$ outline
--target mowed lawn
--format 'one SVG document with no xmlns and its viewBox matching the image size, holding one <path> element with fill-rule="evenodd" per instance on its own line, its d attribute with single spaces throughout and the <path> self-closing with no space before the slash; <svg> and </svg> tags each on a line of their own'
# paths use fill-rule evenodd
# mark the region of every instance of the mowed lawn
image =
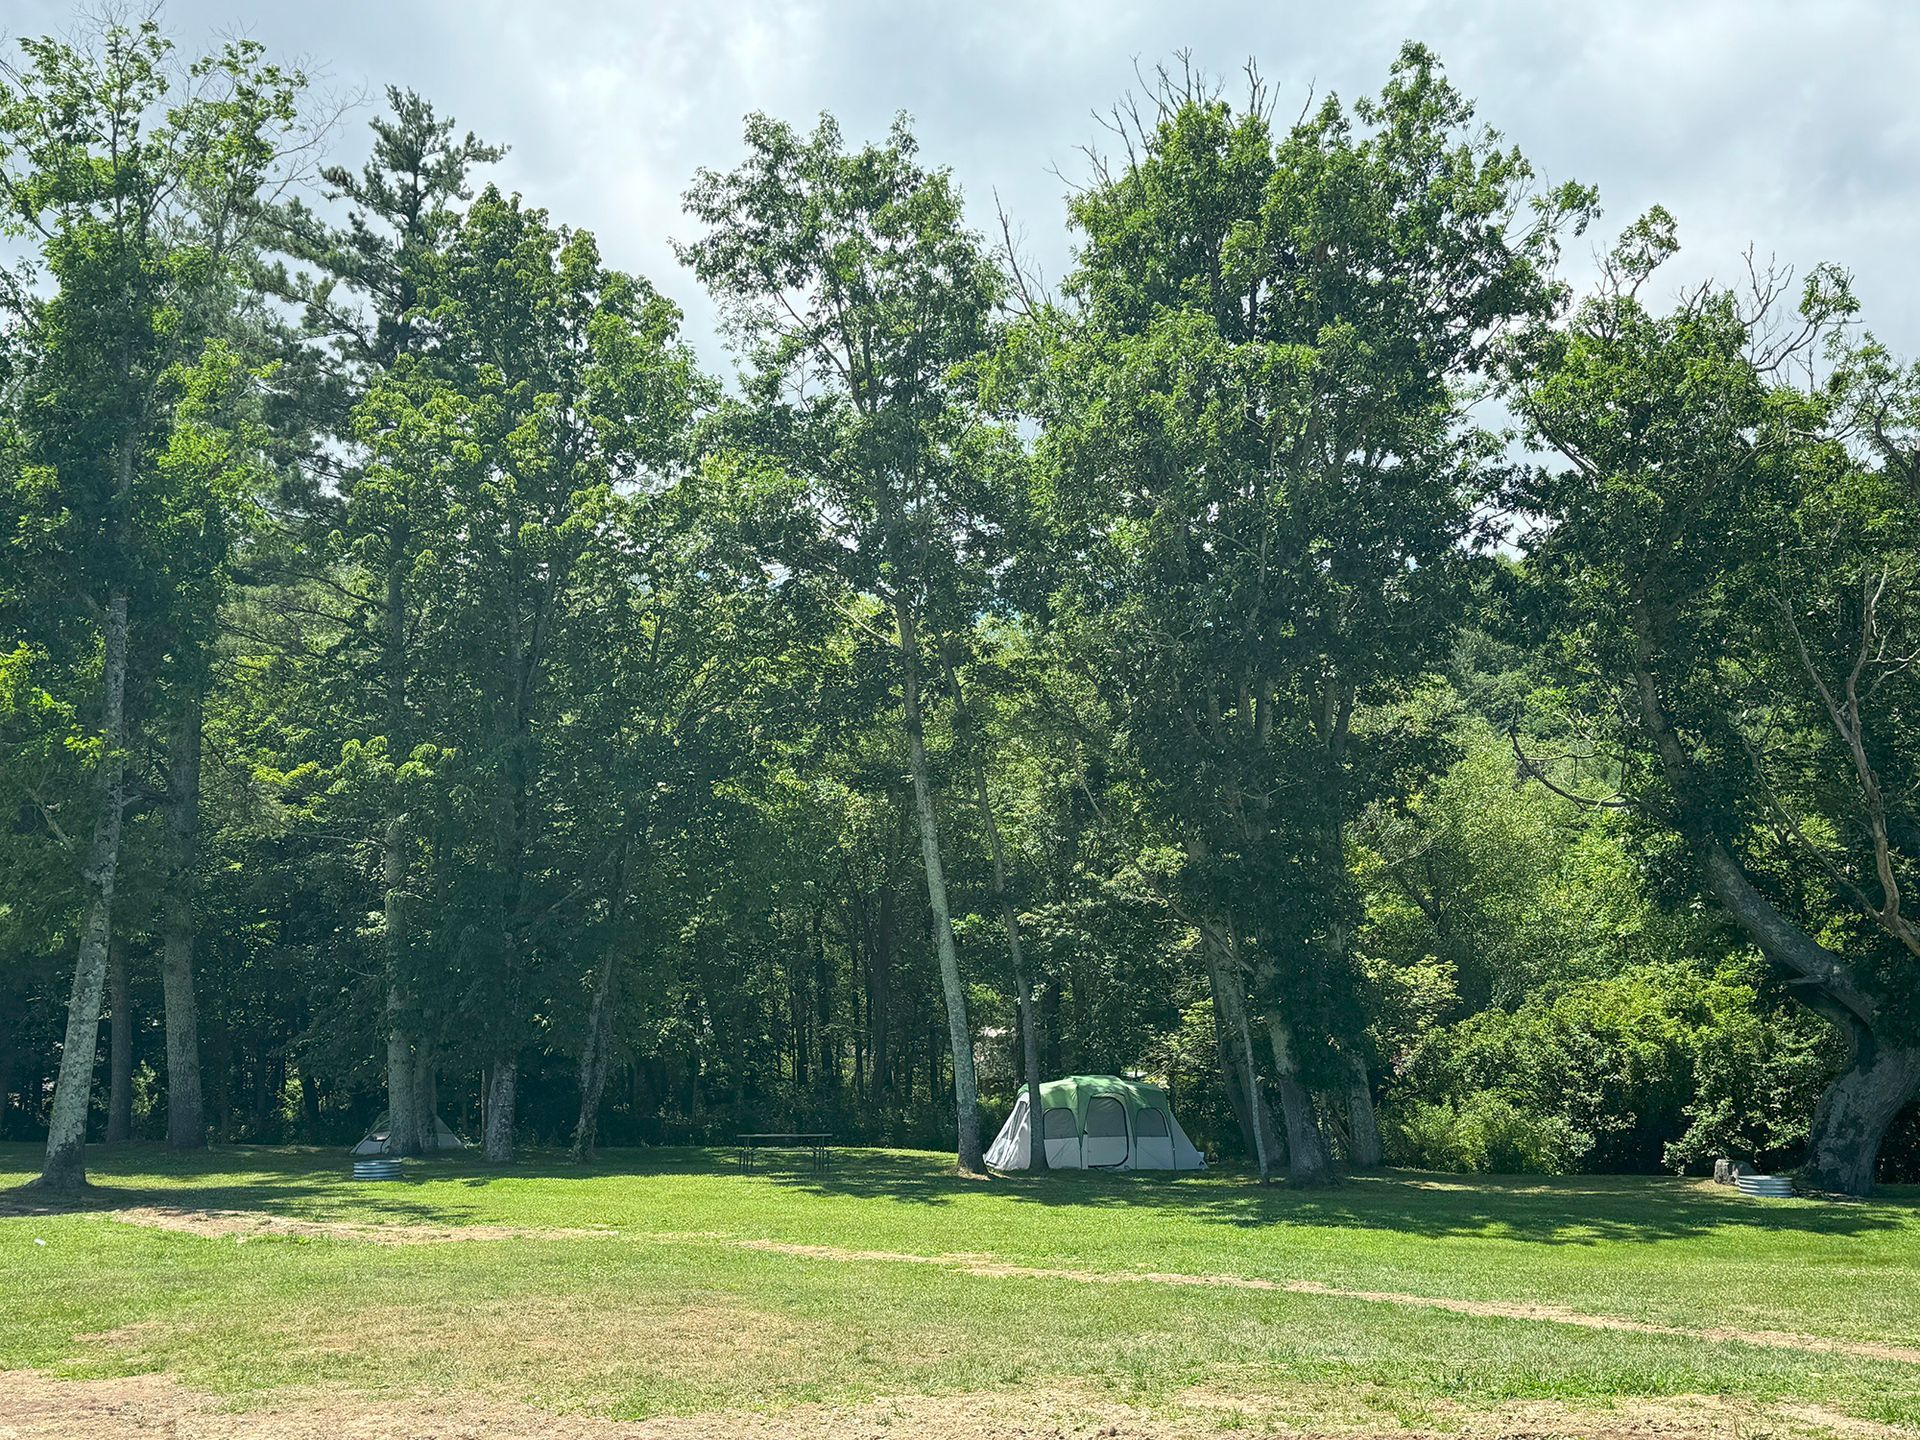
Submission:
<svg viewBox="0 0 1920 1440">
<path fill-rule="evenodd" d="M 0 1404 L 0 1436 L 29 1379 L 47 1435 L 48 1377 L 105 1384 L 152 1374 L 217 1416 L 354 1414 L 432 1404 L 484 1437 L 501 1415 L 545 1414 L 651 1421 L 636 1434 L 737 1434 L 743 1412 L 770 1413 L 805 1433 L 954 1433 L 1112 1434 L 1428 1429 L 1548 1434 L 1659 1432 L 1771 1434 L 1920 1432 L 1920 1191 L 1894 1189 L 1864 1204 L 1753 1201 L 1697 1181 L 1638 1178 L 1500 1181 L 1393 1172 L 1315 1194 L 1261 1188 L 1244 1176 L 1084 1175 L 967 1182 L 936 1154 L 847 1150 L 820 1176 L 799 1167 L 740 1174 L 725 1151 L 612 1152 L 590 1169 L 539 1156 L 500 1172 L 466 1160 L 419 1162 L 401 1183 L 356 1184 L 339 1152 L 238 1147 L 184 1160 L 152 1147 L 94 1149 L 95 1209 L 49 1214 L 28 1194 L 0 1194 L 0 1372 Z M 29 1179 L 38 1151 L 0 1146 L 0 1188 Z"/>
</svg>

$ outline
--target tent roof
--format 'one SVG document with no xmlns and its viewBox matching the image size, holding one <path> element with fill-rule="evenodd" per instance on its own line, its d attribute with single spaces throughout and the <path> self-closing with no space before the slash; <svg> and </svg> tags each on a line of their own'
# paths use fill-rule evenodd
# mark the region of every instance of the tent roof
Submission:
<svg viewBox="0 0 1920 1440">
<path fill-rule="evenodd" d="M 1085 1108 L 1094 1097 L 1108 1095 L 1120 1099 L 1132 1110 L 1151 1109 L 1165 1110 L 1169 1109 L 1164 1091 L 1151 1083 L 1124 1079 L 1108 1075 L 1075 1075 L 1041 1083 L 1042 1108 L 1069 1108 L 1084 1122 Z M 1026 1093 L 1024 1086 L 1019 1094 L 1024 1097 Z"/>
</svg>

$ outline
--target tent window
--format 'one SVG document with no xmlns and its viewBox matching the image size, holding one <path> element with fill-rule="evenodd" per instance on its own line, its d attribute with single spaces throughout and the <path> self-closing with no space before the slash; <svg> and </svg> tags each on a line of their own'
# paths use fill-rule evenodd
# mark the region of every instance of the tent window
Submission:
<svg viewBox="0 0 1920 1440">
<path fill-rule="evenodd" d="M 1169 1133 L 1164 1113 L 1154 1109 L 1142 1109 L 1135 1114 L 1135 1133 L 1138 1138 L 1166 1138 Z"/>
<path fill-rule="evenodd" d="M 1073 1110 L 1061 1107 L 1049 1107 L 1043 1113 L 1043 1138 L 1049 1140 L 1077 1138 L 1078 1132 Z"/>
<path fill-rule="evenodd" d="M 1086 1132 L 1089 1137 L 1124 1138 L 1127 1134 L 1125 1110 L 1119 1099 L 1109 1096 L 1100 1096 L 1093 1099 L 1088 1106 Z"/>
</svg>

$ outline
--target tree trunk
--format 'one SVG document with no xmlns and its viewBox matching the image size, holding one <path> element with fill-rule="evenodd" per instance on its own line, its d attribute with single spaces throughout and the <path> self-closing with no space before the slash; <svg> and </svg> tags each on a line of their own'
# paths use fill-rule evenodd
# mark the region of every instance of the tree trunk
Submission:
<svg viewBox="0 0 1920 1440">
<path fill-rule="evenodd" d="M 1795 998 L 1839 1028 L 1849 1041 L 1849 1063 L 1818 1102 L 1810 1127 L 1808 1158 L 1801 1174 L 1809 1187 L 1853 1195 L 1870 1194 L 1885 1131 L 1920 1086 L 1920 1046 L 1889 1038 L 1881 1004 L 1844 956 L 1824 945 L 1780 910 L 1753 884 L 1740 860 L 1707 822 L 1695 797 L 1698 790 L 1689 753 L 1669 716 L 1652 666 L 1657 647 L 1653 614 L 1644 597 L 1638 597 L 1633 614 L 1637 649 L 1635 675 L 1642 717 L 1669 786 L 1682 807 L 1677 827 L 1687 842 L 1711 894 L 1778 972 L 1782 973 Z"/>
<path fill-rule="evenodd" d="M 829 1099 L 837 1095 L 841 1085 L 839 1048 L 836 1042 L 833 1027 L 834 1005 L 834 976 L 825 941 L 824 916 L 820 907 L 815 906 L 812 913 L 811 933 L 814 968 L 814 988 L 817 1070 L 821 1089 Z"/>
<path fill-rule="evenodd" d="M 941 851 L 928 774 L 919 688 L 919 653 L 913 617 L 904 596 L 894 603 L 900 638 L 904 718 L 929 901 L 938 956 L 953 1068 L 953 1086 L 956 1109 L 958 1166 L 963 1173 L 980 1174 L 983 1166 L 978 1119 L 977 1090 L 970 1025 L 951 924 Z"/>
<path fill-rule="evenodd" d="M 892 971 L 896 925 L 896 897 L 890 876 L 883 880 L 868 974 L 868 1028 L 870 1037 L 869 1060 L 873 1097 L 883 1111 L 893 1098 L 895 1061 L 892 1051 L 890 1032 L 893 1010 Z"/>
<path fill-rule="evenodd" d="M 1220 1082 L 1238 1126 L 1244 1154 L 1250 1157 L 1257 1155 L 1260 1146 L 1253 1129 L 1253 1114 L 1247 1102 L 1242 1069 L 1236 1059 L 1237 1047 L 1229 1038 L 1228 1028 L 1216 1004 L 1213 1029 L 1215 1037 L 1216 1063 Z"/>
<path fill-rule="evenodd" d="M 993 887 L 1007 941 L 1016 992 L 1018 1018 L 1022 1034 L 1023 1064 L 1028 1100 L 1030 1136 L 1030 1170 L 1043 1171 L 1049 1169 L 1042 1127 L 1043 1114 L 1038 1034 L 1035 1021 L 1033 992 L 1028 982 L 1017 912 L 1006 884 L 1003 845 L 991 803 L 985 767 L 976 746 L 973 767 L 979 805 L 983 816 L 989 841 Z"/>
<path fill-rule="evenodd" d="M 1798 1175 L 1809 1189 L 1858 1196 L 1869 1194 L 1874 1185 L 1880 1148 L 1889 1126 L 1920 1089 L 1920 1044 L 1891 1044 L 1859 1025 L 1853 1028 L 1850 1060 L 1819 1100 L 1812 1119 L 1806 1159 Z"/>
<path fill-rule="evenodd" d="M 489 1084 L 484 1130 L 484 1151 L 487 1162 L 499 1164 L 510 1163 L 513 1157 L 513 1135 L 517 1089 L 517 1055 L 507 1054 L 496 1058 Z"/>
<path fill-rule="evenodd" d="M 1635 672 L 1642 716 L 1669 785 L 1682 807 L 1678 826 L 1714 898 L 1786 981 L 1797 999 L 1840 1029 L 1850 1043 L 1849 1063 L 1818 1102 L 1810 1129 L 1808 1159 L 1802 1173 L 1809 1187 L 1853 1195 L 1867 1195 L 1873 1187 L 1879 1150 L 1888 1126 L 1920 1086 L 1920 1047 L 1886 1038 L 1881 1005 L 1844 956 L 1826 947 L 1772 903 L 1752 882 L 1737 856 L 1706 822 L 1692 797 L 1698 792 L 1690 757 L 1668 714 L 1650 663 L 1654 651 L 1652 618 L 1643 599 L 1634 609 L 1638 659 Z"/>
<path fill-rule="evenodd" d="M 1291 1029 L 1277 1013 L 1269 1013 L 1266 1023 L 1276 1069 L 1276 1085 L 1286 1130 L 1290 1184 L 1313 1186 L 1327 1183 L 1331 1177 L 1331 1159 L 1310 1092 L 1301 1082 Z"/>
<path fill-rule="evenodd" d="M 437 1057 L 435 1045 L 429 1039 L 415 1046 L 413 1054 L 413 1116 L 415 1124 L 414 1153 L 429 1153 L 435 1148 L 437 1137 Z"/>
<path fill-rule="evenodd" d="M 302 1107 L 302 1142 L 315 1145 L 320 1140 L 322 1128 L 320 1096 L 316 1079 L 312 1069 L 312 1061 L 303 1055 L 299 1067 Z"/>
<path fill-rule="evenodd" d="M 613 992 L 617 976 L 616 953 L 610 943 L 596 972 L 594 991 L 591 998 L 579 1064 L 580 1108 L 570 1152 L 571 1158 L 578 1163 L 590 1160 L 594 1154 L 598 1111 L 606 1081 L 614 999 Z"/>
<path fill-rule="evenodd" d="M 1350 1072 L 1346 1095 L 1346 1110 L 1348 1123 L 1349 1163 L 1355 1170 L 1378 1169 L 1384 1162 L 1384 1154 L 1373 1099 L 1371 1082 L 1364 1059 L 1357 1052 L 1347 1051 L 1346 1056 Z"/>
<path fill-rule="evenodd" d="M 407 1156 L 419 1153 L 419 1122 L 410 1000 L 411 996 L 410 950 L 405 903 L 407 877 L 406 818 L 397 777 L 391 783 L 382 853 L 382 914 L 386 980 L 388 1155 Z M 387 759 L 396 771 L 408 760 L 406 692 L 407 674 L 405 560 L 408 540 L 404 527 L 396 524 L 389 536 L 384 613 L 383 659 L 387 684 Z"/>
<path fill-rule="evenodd" d="M 397 1156 L 418 1155 L 420 1126 L 417 1110 L 417 1083 L 414 1064 L 414 1047 L 403 1022 L 406 1001 L 397 981 L 390 979 L 387 998 L 387 1084 L 388 1100 L 386 1153 Z"/>
<path fill-rule="evenodd" d="M 86 1185 L 85 1158 L 86 1125 L 90 1106 L 124 809 L 125 724 L 124 707 L 129 625 L 127 592 L 112 593 L 107 606 L 103 642 L 101 747 L 95 784 L 96 817 L 81 877 L 86 904 L 51 1115 L 45 1160 L 38 1184 L 52 1189 L 77 1189 Z M 123 451 L 123 487 L 131 452 Z"/>
<path fill-rule="evenodd" d="M 108 1116 L 105 1138 L 107 1143 L 123 1143 L 131 1139 L 132 1117 L 132 1029 L 125 939 L 116 934 L 109 943 L 110 1073 Z"/>
<path fill-rule="evenodd" d="M 1262 1184 L 1270 1180 L 1272 1166 L 1284 1150 L 1258 1079 L 1256 1057 L 1251 1040 L 1244 989 L 1231 961 L 1212 940 L 1203 937 L 1202 943 L 1214 1005 L 1214 1016 L 1224 1083 L 1231 1100 L 1238 1096 L 1236 1108 L 1248 1152 L 1255 1162 Z"/>
<path fill-rule="evenodd" d="M 204 1149 L 207 1136 L 203 1105 L 193 955 L 195 942 L 201 760 L 203 740 L 202 703 L 197 688 L 181 707 L 169 760 L 166 826 L 168 890 L 162 914 L 162 974 L 168 1063 L 168 1142 L 176 1150 Z"/>
</svg>

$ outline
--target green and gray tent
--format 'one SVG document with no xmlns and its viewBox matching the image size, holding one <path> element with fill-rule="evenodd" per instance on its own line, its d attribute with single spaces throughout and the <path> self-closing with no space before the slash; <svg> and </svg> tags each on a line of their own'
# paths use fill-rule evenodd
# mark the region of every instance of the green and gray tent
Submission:
<svg viewBox="0 0 1920 1440">
<path fill-rule="evenodd" d="M 1202 1170 L 1207 1164 L 1173 1115 L 1164 1091 L 1155 1085 L 1108 1076 L 1071 1076 L 1041 1084 L 1042 1121 L 1040 1127 L 1050 1168 Z M 1030 1168 L 1032 1127 L 1027 1092 L 1023 1086 L 1008 1119 L 985 1156 L 987 1165 L 1000 1171 Z"/>
</svg>

